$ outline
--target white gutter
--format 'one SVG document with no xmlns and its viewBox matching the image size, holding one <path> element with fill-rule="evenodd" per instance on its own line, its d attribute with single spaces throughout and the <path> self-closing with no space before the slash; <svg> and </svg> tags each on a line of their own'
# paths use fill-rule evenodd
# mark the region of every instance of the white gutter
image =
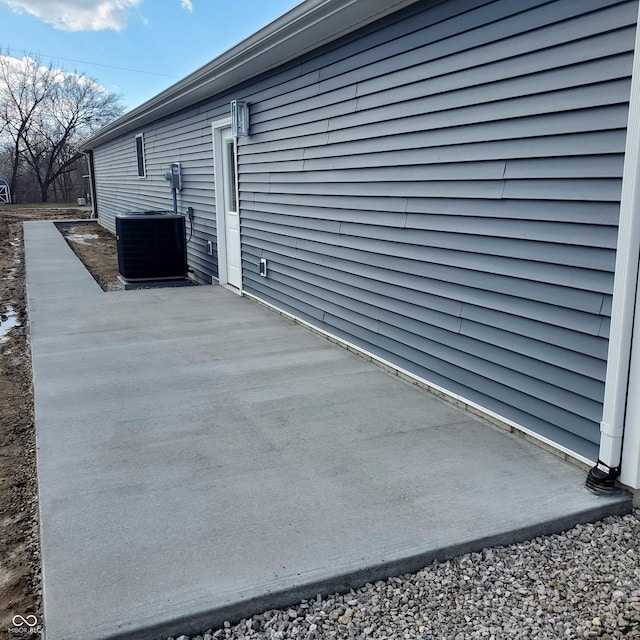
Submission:
<svg viewBox="0 0 640 640">
<path fill-rule="evenodd" d="M 84 140 L 80 146 L 83 150 L 92 149 L 101 144 L 212 97 L 254 77 L 288 62 L 381 18 L 417 2 L 417 0 L 305 0 L 305 1 L 177 83 Z"/>
<path fill-rule="evenodd" d="M 621 199 L 611 322 L 608 353 L 600 447 L 598 464 L 590 473 L 590 480 L 599 475 L 598 470 L 609 477 L 609 483 L 620 473 L 623 435 L 625 431 L 625 416 L 637 423 L 637 417 L 631 414 L 627 407 L 630 367 L 630 360 L 638 281 L 638 270 L 640 254 L 640 28 L 637 28 L 634 55 Z M 640 367 L 640 336 L 634 366 L 634 377 Z M 640 25 L 640 5 L 637 19 Z"/>
</svg>

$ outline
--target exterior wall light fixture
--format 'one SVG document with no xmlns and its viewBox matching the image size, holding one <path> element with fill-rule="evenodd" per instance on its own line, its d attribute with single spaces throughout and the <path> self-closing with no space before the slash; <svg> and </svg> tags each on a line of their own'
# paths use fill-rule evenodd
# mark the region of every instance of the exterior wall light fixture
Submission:
<svg viewBox="0 0 640 640">
<path fill-rule="evenodd" d="M 249 110 L 247 102 L 234 100 L 231 103 L 232 131 L 233 135 L 236 137 L 249 135 Z"/>
</svg>

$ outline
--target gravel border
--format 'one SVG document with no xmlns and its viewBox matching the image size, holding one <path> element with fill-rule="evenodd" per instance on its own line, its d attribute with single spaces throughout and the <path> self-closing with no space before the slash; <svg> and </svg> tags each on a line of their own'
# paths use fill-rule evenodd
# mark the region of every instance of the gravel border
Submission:
<svg viewBox="0 0 640 640">
<path fill-rule="evenodd" d="M 463 555 L 447 562 L 435 562 L 423 570 L 371 584 L 343 595 L 337 594 L 300 603 L 287 609 L 271 610 L 233 625 L 227 622 L 219 630 L 210 629 L 196 636 L 181 635 L 167 640 L 188 640 L 239 639 L 266 640 L 344 638 L 424 639 L 463 640 L 474 638 L 503 639 L 640 638 L 640 553 L 637 548 L 640 537 L 640 508 L 625 516 L 611 517 L 593 524 L 579 525 L 563 533 L 538 537 L 530 541 Z"/>
</svg>

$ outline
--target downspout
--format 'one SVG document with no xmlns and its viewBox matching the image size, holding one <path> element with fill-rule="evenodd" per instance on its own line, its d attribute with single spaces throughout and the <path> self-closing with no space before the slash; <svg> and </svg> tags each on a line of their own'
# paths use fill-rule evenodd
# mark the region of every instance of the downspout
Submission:
<svg viewBox="0 0 640 640">
<path fill-rule="evenodd" d="M 98 217 L 96 196 L 95 181 L 95 176 L 93 156 L 93 152 L 94 151 L 90 150 L 80 152 L 86 156 L 88 168 L 89 181 L 89 185 L 91 196 L 91 207 L 92 205 L 91 219 L 95 219 Z"/>
<path fill-rule="evenodd" d="M 637 27 L 634 54 L 620 209 L 611 323 L 608 351 L 603 414 L 600 427 L 601 437 L 598 461 L 588 474 L 587 487 L 598 493 L 607 493 L 615 489 L 615 482 L 620 473 L 629 380 L 629 372 L 640 255 L 640 28 Z M 637 24 L 640 24 L 640 5 Z"/>
</svg>

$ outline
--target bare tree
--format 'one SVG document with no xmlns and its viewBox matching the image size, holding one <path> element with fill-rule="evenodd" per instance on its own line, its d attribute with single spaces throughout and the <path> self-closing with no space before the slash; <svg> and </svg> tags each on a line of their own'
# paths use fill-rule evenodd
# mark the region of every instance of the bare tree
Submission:
<svg viewBox="0 0 640 640">
<path fill-rule="evenodd" d="M 18 172 L 23 156 L 25 136 L 33 122 L 34 118 L 51 89 L 52 83 L 53 71 L 52 67 L 44 67 L 35 59 L 26 57 L 21 61 L 0 53 L 0 133 L 10 141 L 12 152 L 12 162 L 10 182 L 11 192 L 15 192 Z"/>
<path fill-rule="evenodd" d="M 10 138 L 13 152 L 13 164 L 11 187 L 15 189 L 19 169 L 22 163 L 28 167 L 31 179 L 36 183 L 43 203 L 49 199 L 50 191 L 66 191 L 63 187 L 65 180 L 82 155 L 75 147 L 79 140 L 120 115 L 123 109 L 119 95 L 108 92 L 93 79 L 86 76 L 40 65 L 38 60 L 26 57 L 21 61 L 0 55 L 0 134 Z"/>
</svg>

